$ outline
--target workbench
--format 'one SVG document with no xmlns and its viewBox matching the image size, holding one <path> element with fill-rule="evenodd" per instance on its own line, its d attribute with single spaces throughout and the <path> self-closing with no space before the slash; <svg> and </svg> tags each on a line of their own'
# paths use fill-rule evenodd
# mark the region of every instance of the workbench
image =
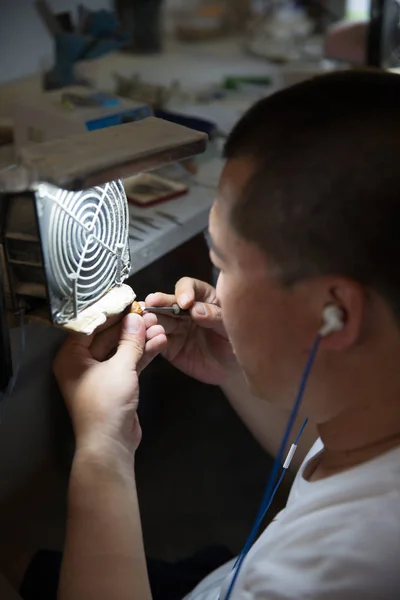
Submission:
<svg viewBox="0 0 400 600">
<path fill-rule="evenodd" d="M 114 73 L 129 77 L 137 72 L 147 82 L 168 85 L 177 80 L 181 83 L 182 89 L 190 93 L 203 90 L 209 86 L 220 83 L 226 75 L 270 75 L 274 83 L 267 91 L 272 92 L 292 81 L 285 81 L 285 71 L 263 61 L 244 55 L 237 39 L 207 43 L 183 44 L 168 42 L 165 53 L 158 56 L 137 56 L 121 53 L 114 53 L 93 61 L 82 62 L 79 67 L 80 74 L 100 90 L 113 90 L 115 85 Z M 221 145 L 211 144 L 206 154 L 198 159 L 199 171 L 187 195 L 155 207 L 145 209 L 130 205 L 131 224 L 131 239 L 132 275 L 138 272 L 183 243 L 207 228 L 209 210 L 214 199 L 223 162 L 221 158 Z M 215 121 L 222 133 L 228 134 L 236 121 L 258 97 L 246 94 L 222 101 L 214 101 L 207 104 L 195 104 L 191 101 L 170 105 L 169 109 Z M 0 86 L 0 121 L 12 118 L 12 102 L 19 96 L 40 93 L 40 77 L 36 75 Z M 135 220 L 137 216 L 152 217 L 157 228 L 148 227 Z M 156 214 L 160 211 L 169 215 L 169 219 Z M 305 74 L 299 69 L 301 79 Z M 290 74 L 293 80 L 293 69 Z"/>
</svg>

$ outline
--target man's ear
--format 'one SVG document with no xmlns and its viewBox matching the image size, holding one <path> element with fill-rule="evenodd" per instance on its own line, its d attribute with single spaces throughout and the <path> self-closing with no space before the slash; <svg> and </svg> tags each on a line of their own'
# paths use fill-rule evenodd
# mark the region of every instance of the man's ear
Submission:
<svg viewBox="0 0 400 600">
<path fill-rule="evenodd" d="M 349 278 L 343 277 L 338 277 L 333 279 L 330 277 L 329 286 L 326 291 L 326 305 L 332 304 L 338 307 L 342 311 L 343 325 L 341 331 L 336 331 L 326 336 L 322 342 L 325 348 L 329 348 L 333 350 L 343 350 L 352 346 L 357 343 L 362 333 L 363 324 L 365 315 L 367 299 L 367 294 L 364 286 Z"/>
</svg>

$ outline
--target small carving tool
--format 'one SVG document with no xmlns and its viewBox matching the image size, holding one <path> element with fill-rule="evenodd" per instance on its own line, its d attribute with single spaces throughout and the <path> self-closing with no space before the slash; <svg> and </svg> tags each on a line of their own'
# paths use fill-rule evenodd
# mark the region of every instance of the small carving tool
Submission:
<svg viewBox="0 0 400 600">
<path fill-rule="evenodd" d="M 169 307 L 147 307 L 143 308 L 143 312 L 170 316 L 178 316 L 182 317 L 186 316 L 190 316 L 190 311 L 182 309 L 177 305 L 179 304 L 175 304 Z"/>
</svg>

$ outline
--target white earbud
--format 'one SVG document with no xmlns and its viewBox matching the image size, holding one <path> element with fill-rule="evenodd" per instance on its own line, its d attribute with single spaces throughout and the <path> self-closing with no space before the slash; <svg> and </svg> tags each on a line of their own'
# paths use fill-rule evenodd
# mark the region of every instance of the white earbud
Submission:
<svg viewBox="0 0 400 600">
<path fill-rule="evenodd" d="M 333 304 L 329 304 L 324 308 L 323 313 L 323 324 L 319 332 L 321 337 L 325 337 L 335 332 L 338 332 L 342 330 L 344 326 L 344 315 L 342 310 L 338 306 Z"/>
</svg>

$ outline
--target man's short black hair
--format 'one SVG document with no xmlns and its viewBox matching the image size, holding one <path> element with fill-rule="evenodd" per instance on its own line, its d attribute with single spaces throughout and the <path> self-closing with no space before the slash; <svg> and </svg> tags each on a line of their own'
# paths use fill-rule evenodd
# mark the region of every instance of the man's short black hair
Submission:
<svg viewBox="0 0 400 600">
<path fill-rule="evenodd" d="M 254 161 L 255 172 L 242 196 L 231 209 L 231 222 L 238 233 L 264 250 L 287 284 L 315 275 L 337 274 L 347 276 L 379 292 L 388 301 L 400 319 L 400 75 L 381 71 L 338 71 L 309 80 L 261 100 L 240 120 L 227 141 L 225 151 L 226 159 L 244 158 Z"/>
</svg>

